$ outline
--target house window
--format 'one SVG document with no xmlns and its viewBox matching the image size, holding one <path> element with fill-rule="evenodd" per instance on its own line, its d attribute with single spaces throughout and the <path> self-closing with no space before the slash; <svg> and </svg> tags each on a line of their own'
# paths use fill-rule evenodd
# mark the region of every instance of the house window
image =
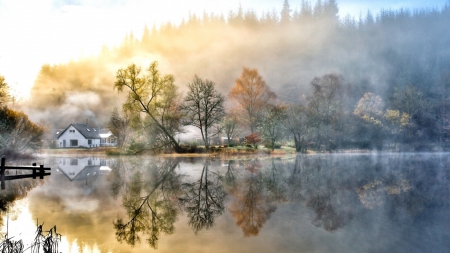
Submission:
<svg viewBox="0 0 450 253">
<path fill-rule="evenodd" d="M 78 145 L 78 140 L 70 140 L 70 143 L 71 147 L 77 147 Z"/>
<path fill-rule="evenodd" d="M 70 165 L 78 165 L 78 159 L 70 159 Z"/>
<path fill-rule="evenodd" d="M 70 133 L 75 133 L 75 130 L 69 130 Z"/>
<path fill-rule="evenodd" d="M 88 164 L 89 166 L 92 165 L 92 160 L 88 160 Z"/>
<path fill-rule="evenodd" d="M 91 145 L 92 144 L 92 140 L 90 138 L 88 141 L 88 145 Z"/>
</svg>

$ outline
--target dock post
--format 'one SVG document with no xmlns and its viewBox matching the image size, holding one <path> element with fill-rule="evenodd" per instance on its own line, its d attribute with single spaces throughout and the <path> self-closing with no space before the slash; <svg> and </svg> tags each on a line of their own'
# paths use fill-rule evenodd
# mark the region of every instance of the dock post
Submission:
<svg viewBox="0 0 450 253">
<path fill-rule="evenodd" d="M 1 189 L 4 190 L 5 188 L 5 158 L 1 158 L 1 167 L 0 171 L 1 183 Z"/>
<path fill-rule="evenodd" d="M 39 170 L 40 174 L 39 172 L 40 176 L 40 179 L 43 179 L 44 177 L 44 165 L 40 165 L 40 172 Z"/>
</svg>

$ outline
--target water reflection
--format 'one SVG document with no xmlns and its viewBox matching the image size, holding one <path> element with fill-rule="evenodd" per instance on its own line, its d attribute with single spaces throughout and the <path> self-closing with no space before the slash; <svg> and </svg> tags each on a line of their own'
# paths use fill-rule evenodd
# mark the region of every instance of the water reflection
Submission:
<svg viewBox="0 0 450 253">
<path fill-rule="evenodd" d="M 224 206 L 223 202 L 226 194 L 223 188 L 222 181 L 223 179 L 217 171 L 210 171 L 209 166 L 210 162 L 205 160 L 201 173 L 200 178 L 196 181 L 192 183 L 186 182 L 182 184 L 183 196 L 179 199 L 181 204 L 188 215 L 189 219 L 189 224 L 196 233 L 205 228 L 207 229 L 213 227 L 215 218 L 221 215 L 224 210 Z"/>
<path fill-rule="evenodd" d="M 6 181 L 6 189 L 0 190 L 0 227 L 2 227 L 4 222 L 2 218 L 9 214 L 9 217 L 14 218 L 20 213 L 20 209 L 14 208 L 14 202 L 26 198 L 28 192 L 34 188 L 42 184 L 43 180 L 28 178 L 18 179 Z M 14 166 L 19 166 L 28 165 L 31 163 L 27 160 L 26 162 L 10 164 Z M 14 171 L 15 174 L 19 174 L 24 173 L 21 171 Z"/>
<path fill-rule="evenodd" d="M 429 250 L 436 252 L 446 252 L 448 240 L 435 239 L 447 237 L 450 211 L 450 154 L 418 154 L 352 154 L 304 155 L 284 159 L 258 158 L 242 160 L 176 159 L 123 157 L 101 161 L 85 158 L 78 160 L 76 165 L 68 158 L 51 160 L 57 165 L 59 173 L 55 173 L 41 186 L 28 193 L 29 208 L 33 218 L 58 226 L 58 232 L 66 236 L 70 243 L 77 243 L 80 249 L 98 249 L 102 252 L 142 251 L 147 247 L 158 248 L 164 251 L 171 250 L 175 241 L 182 252 L 189 243 L 192 252 L 205 247 L 204 240 L 208 238 L 208 248 L 212 251 L 222 250 L 227 251 L 296 252 L 302 249 L 312 252 L 421 252 Z M 30 188 L 24 186 L 17 191 L 25 196 Z M 216 237 L 221 239 L 212 244 L 211 240 Z M 100 170 L 107 165 L 109 170 Z M 9 199 L 1 197 L 3 202 Z M 118 241 L 124 244 L 113 244 Z"/>
<path fill-rule="evenodd" d="M 140 233 L 146 235 L 146 240 L 151 247 L 157 248 L 159 237 L 161 233 L 170 234 L 174 233 L 174 223 L 177 218 L 178 211 L 176 208 L 176 202 L 180 186 L 179 178 L 181 176 L 173 171 L 179 163 L 175 160 L 167 160 L 157 164 L 148 164 L 149 168 L 146 170 L 147 174 L 137 171 L 131 176 L 130 180 L 126 183 L 123 198 L 123 205 L 127 212 L 129 220 L 125 222 L 121 217 L 114 222 L 117 240 L 121 242 L 123 241 L 133 246 L 140 241 Z"/>
<path fill-rule="evenodd" d="M 269 192 L 266 189 L 265 181 L 267 180 L 261 172 L 262 164 L 258 159 L 245 163 L 245 168 L 249 173 L 240 180 L 232 191 L 234 198 L 230 207 L 229 210 L 236 220 L 236 224 L 241 227 L 245 236 L 257 235 L 266 220 L 270 218 L 270 214 L 275 211 L 276 207 L 269 196 Z"/>
</svg>

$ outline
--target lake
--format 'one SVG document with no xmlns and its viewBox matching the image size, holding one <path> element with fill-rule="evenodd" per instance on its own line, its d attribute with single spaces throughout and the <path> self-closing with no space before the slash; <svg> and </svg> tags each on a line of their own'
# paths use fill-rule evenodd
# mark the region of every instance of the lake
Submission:
<svg viewBox="0 0 450 253">
<path fill-rule="evenodd" d="M 22 239 L 26 248 L 32 243 L 37 224 L 43 224 L 43 229 L 48 230 L 55 225 L 62 236 L 58 246 L 58 252 L 284 252 L 450 252 L 450 153 L 366 153 L 362 154 L 333 154 L 301 155 L 283 158 L 260 157 L 232 160 L 201 158 L 116 157 L 46 157 L 39 161 L 51 169 L 51 175 L 42 180 L 28 179 L 8 181 L 1 197 L 3 222 L 1 231 L 16 240 Z"/>
</svg>

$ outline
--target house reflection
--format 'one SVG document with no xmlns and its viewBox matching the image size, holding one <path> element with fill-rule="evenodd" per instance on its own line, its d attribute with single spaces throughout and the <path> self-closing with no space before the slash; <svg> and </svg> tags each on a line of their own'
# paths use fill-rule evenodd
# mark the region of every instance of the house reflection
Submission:
<svg viewBox="0 0 450 253">
<path fill-rule="evenodd" d="M 70 181 L 85 181 L 89 178 L 95 178 L 101 175 L 107 175 L 111 171 L 111 167 L 115 164 L 115 159 L 107 159 L 96 157 L 88 157 L 78 158 L 68 157 L 66 158 L 57 158 L 56 164 L 57 164 L 58 171 L 65 175 Z"/>
</svg>

